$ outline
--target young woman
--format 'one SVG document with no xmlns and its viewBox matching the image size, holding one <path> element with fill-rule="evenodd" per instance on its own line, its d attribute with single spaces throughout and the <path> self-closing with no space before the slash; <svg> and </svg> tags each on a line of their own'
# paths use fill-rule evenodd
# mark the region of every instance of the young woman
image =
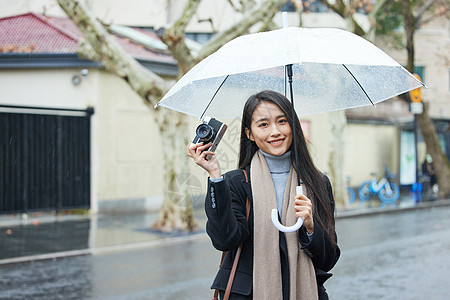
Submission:
<svg viewBox="0 0 450 300">
<path fill-rule="evenodd" d="M 307 148 L 297 115 L 293 120 L 291 102 L 282 95 L 273 91 L 263 91 L 248 98 L 243 111 L 239 160 L 239 169 L 222 175 L 218 160 L 214 156 L 209 160 L 205 159 L 206 155 L 215 154 L 206 150 L 211 144 L 190 144 L 187 149 L 188 155 L 210 174 L 205 208 L 208 219 L 206 229 L 216 249 L 228 252 L 211 288 L 220 290 L 222 298 L 225 291 L 237 248 L 243 243 L 242 251 L 231 291 L 230 299 L 328 299 L 323 283 L 332 275 L 328 272 L 336 263 L 340 254 L 336 241 L 334 214 L 335 206 L 330 183 L 327 177 L 320 173 L 314 165 Z M 294 224 L 298 217 L 303 217 L 303 225 L 297 232 L 287 233 L 279 232 L 272 224 L 270 215 L 273 208 L 277 208 L 281 222 L 287 226 Z M 295 166 L 292 129 L 296 125 L 299 171 Z M 296 195 L 297 173 L 303 182 L 304 195 Z M 251 202 L 250 218 L 246 220 L 246 200 L 248 196 Z M 249 178 L 247 183 L 242 168 L 247 171 Z"/>
</svg>

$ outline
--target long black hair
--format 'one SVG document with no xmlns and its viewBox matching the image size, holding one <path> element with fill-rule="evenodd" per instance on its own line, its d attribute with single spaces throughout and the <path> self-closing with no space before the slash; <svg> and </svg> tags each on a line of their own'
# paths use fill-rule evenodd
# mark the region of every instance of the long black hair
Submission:
<svg viewBox="0 0 450 300">
<path fill-rule="evenodd" d="M 295 164 L 295 151 L 291 151 L 291 158 L 292 164 L 298 175 L 307 187 L 310 192 L 309 197 L 313 204 L 313 214 L 314 218 L 324 229 L 331 241 L 336 245 L 335 229 L 334 216 L 333 218 L 334 209 L 329 198 L 328 182 L 325 180 L 323 175 L 315 166 L 310 155 L 304 135 L 297 115 L 292 116 L 292 103 L 283 95 L 275 91 L 265 90 L 249 97 L 245 104 L 242 117 L 239 158 L 239 168 L 243 169 L 250 164 L 254 154 L 259 149 L 255 142 L 250 140 L 247 136 L 246 129 L 251 133 L 251 125 L 253 113 L 257 106 L 262 102 L 269 102 L 278 106 L 284 114 L 292 129 L 294 125 L 296 129 L 296 141 L 298 152 L 299 170 Z M 291 149 L 295 146 L 291 145 Z"/>
</svg>

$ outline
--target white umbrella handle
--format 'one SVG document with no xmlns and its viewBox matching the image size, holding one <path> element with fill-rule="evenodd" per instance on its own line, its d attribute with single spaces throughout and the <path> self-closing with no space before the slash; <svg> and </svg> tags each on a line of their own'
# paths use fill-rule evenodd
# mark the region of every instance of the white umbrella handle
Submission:
<svg viewBox="0 0 450 300">
<path fill-rule="evenodd" d="M 283 225 L 279 222 L 278 215 L 278 210 L 276 209 L 272 209 L 271 216 L 272 222 L 276 228 L 280 231 L 285 233 L 297 231 L 302 225 L 304 220 L 300 217 L 298 218 L 297 222 L 293 225 L 289 227 L 287 227 Z M 297 195 L 299 195 L 303 194 L 302 187 L 297 185 L 296 189 Z"/>
</svg>

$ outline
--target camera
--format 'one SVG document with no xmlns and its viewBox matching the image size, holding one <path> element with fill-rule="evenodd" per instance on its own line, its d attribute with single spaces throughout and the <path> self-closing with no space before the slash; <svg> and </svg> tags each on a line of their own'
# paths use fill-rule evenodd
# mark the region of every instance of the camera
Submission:
<svg viewBox="0 0 450 300">
<path fill-rule="evenodd" d="M 227 125 L 211 117 L 205 116 L 202 123 L 196 128 L 196 135 L 191 143 L 197 144 L 195 143 L 203 142 L 203 144 L 207 144 L 211 142 L 213 144 L 207 150 L 214 152 L 217 149 L 218 145 L 222 138 L 227 128 Z M 211 155 L 207 155 L 206 160 L 209 160 L 211 157 Z"/>
</svg>

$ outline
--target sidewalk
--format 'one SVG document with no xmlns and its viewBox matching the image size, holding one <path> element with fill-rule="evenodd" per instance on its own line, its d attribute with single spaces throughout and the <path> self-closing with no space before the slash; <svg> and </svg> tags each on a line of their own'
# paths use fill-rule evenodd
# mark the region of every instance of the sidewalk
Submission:
<svg viewBox="0 0 450 300">
<path fill-rule="evenodd" d="M 177 243 L 199 239 L 206 239 L 205 229 L 206 217 L 202 207 L 197 207 L 195 211 L 195 217 L 198 223 L 198 231 L 191 233 L 177 233 L 163 234 L 150 230 L 158 215 L 157 212 L 141 214 L 111 215 L 53 215 L 49 213 L 34 213 L 27 215 L 0 215 L 0 265 L 34 260 L 53 259 L 63 257 L 103 253 L 107 252 L 158 246 L 162 244 Z M 446 205 L 450 205 L 450 199 L 444 200 L 435 200 L 420 202 L 416 201 L 413 194 L 404 192 L 396 204 L 384 206 L 377 198 L 366 202 L 357 201 L 350 209 L 337 211 L 337 218 L 343 218 L 365 216 L 373 214 L 398 212 L 408 210 Z"/>
<path fill-rule="evenodd" d="M 198 208 L 195 212 L 195 218 L 198 224 L 198 231 L 191 233 L 171 233 L 165 234 L 150 230 L 158 216 L 157 212 L 137 214 L 97 215 L 54 215 L 49 212 L 31 213 L 27 215 L 6 215 L 0 216 L 0 265 L 34 260 L 51 259 L 63 257 L 102 253 L 122 250 L 156 246 L 162 244 L 173 243 L 206 237 L 205 230 L 206 217 L 202 209 Z"/>
</svg>

